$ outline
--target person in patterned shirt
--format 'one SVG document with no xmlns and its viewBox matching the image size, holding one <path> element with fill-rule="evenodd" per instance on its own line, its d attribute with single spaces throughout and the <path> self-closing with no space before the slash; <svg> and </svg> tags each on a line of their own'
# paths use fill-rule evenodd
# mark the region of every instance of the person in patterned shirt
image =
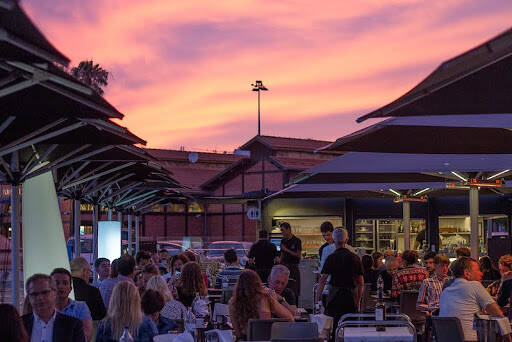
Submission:
<svg viewBox="0 0 512 342">
<path fill-rule="evenodd" d="M 401 290 L 418 290 L 420 287 L 424 279 L 428 278 L 428 273 L 423 267 L 419 267 L 415 265 L 418 261 L 418 253 L 413 250 L 405 250 L 402 255 L 402 260 L 404 267 L 396 272 L 393 276 L 392 285 L 392 289 L 391 294 L 392 298 L 399 298 Z"/>
<path fill-rule="evenodd" d="M 447 274 L 450 262 L 447 256 L 439 254 L 434 257 L 435 271 L 435 275 L 424 280 L 420 288 L 416 306 L 419 311 L 423 311 L 429 313 L 439 308 L 439 302 L 443 287 L 444 282 L 447 280 Z"/>
</svg>

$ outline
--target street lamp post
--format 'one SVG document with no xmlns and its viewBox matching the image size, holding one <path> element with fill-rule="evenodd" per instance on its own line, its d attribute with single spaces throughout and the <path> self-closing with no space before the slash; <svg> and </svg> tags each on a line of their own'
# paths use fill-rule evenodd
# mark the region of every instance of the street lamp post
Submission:
<svg viewBox="0 0 512 342">
<path fill-rule="evenodd" d="M 268 87 L 267 89 L 263 84 L 261 80 L 256 80 L 254 84 L 251 84 L 252 88 L 253 87 L 252 91 L 254 91 L 258 92 L 258 136 L 259 136 L 261 132 L 260 115 L 260 91 L 268 91 Z"/>
</svg>

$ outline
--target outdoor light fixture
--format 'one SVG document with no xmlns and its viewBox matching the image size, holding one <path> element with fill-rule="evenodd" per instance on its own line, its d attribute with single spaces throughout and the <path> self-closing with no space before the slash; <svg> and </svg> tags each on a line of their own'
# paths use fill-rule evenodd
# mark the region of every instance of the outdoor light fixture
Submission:
<svg viewBox="0 0 512 342">
<path fill-rule="evenodd" d="M 414 197 L 410 197 L 406 195 L 403 195 L 399 197 L 395 199 L 394 198 L 394 203 L 407 202 L 427 202 L 427 198 L 426 196 Z"/>
<path fill-rule="evenodd" d="M 413 196 L 418 196 L 418 195 L 427 191 L 431 189 L 427 187 L 427 188 L 421 190 L 416 192 L 416 193 L 413 194 Z"/>
<path fill-rule="evenodd" d="M 254 91 L 258 92 L 258 135 L 259 137 L 261 132 L 260 117 L 260 91 L 268 91 L 268 87 L 267 89 L 263 84 L 261 80 L 256 80 L 254 84 L 251 84 L 252 88 L 253 87 L 252 91 Z"/>
<path fill-rule="evenodd" d="M 510 171 L 510 169 L 506 169 L 508 170 L 504 170 L 493 175 L 488 177 L 487 180 L 490 180 L 506 173 Z"/>
<path fill-rule="evenodd" d="M 451 171 L 451 173 L 463 181 L 466 182 L 469 180 L 458 173 L 454 171 Z"/>
<path fill-rule="evenodd" d="M 468 185 L 471 186 L 476 187 L 474 186 L 483 187 L 488 187 L 492 188 L 499 187 L 503 187 L 504 185 L 502 180 L 488 181 L 474 178 L 470 180 L 469 179 Z"/>
<path fill-rule="evenodd" d="M 402 196 L 403 195 L 399 192 L 395 190 L 391 189 L 389 189 L 389 191 L 398 196 Z"/>
</svg>

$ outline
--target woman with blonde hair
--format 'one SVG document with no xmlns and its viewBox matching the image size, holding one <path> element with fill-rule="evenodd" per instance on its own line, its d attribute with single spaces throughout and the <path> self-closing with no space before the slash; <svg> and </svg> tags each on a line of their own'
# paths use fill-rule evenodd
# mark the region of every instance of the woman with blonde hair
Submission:
<svg viewBox="0 0 512 342">
<path fill-rule="evenodd" d="M 235 335 L 238 339 L 245 340 L 247 339 L 248 320 L 253 318 L 258 319 L 269 319 L 273 317 L 282 318 L 294 321 L 292 314 L 271 295 L 269 290 L 265 288 L 261 282 L 260 278 L 256 272 L 247 269 L 242 272 L 239 277 L 232 296 L 229 302 L 229 313 L 232 320 Z"/>
<path fill-rule="evenodd" d="M 174 299 L 169 289 L 166 280 L 161 276 L 154 276 L 149 279 L 146 285 L 146 290 L 154 290 L 158 292 L 163 296 L 165 303 L 163 308 L 160 313 L 161 316 L 171 320 L 178 319 L 184 319 L 186 316 L 187 310 L 184 305 L 180 302 Z"/>
<path fill-rule="evenodd" d="M 141 301 L 139 293 L 137 289 L 133 283 L 126 281 L 120 281 L 114 288 L 110 300 L 107 315 L 100 323 L 97 329 L 96 342 L 108 342 L 114 340 L 119 340 L 123 333 L 124 327 L 127 327 L 134 340 L 138 342 L 148 342 L 152 341 L 154 336 L 158 334 L 155 324 L 147 317 L 142 315 L 141 306 Z"/>
<path fill-rule="evenodd" d="M 204 297 L 208 295 L 207 289 L 203 280 L 200 267 L 196 262 L 189 262 L 183 267 L 183 271 L 181 275 L 176 284 L 177 293 L 178 299 L 181 303 L 187 307 L 191 306 L 197 293 L 202 297 Z"/>
</svg>

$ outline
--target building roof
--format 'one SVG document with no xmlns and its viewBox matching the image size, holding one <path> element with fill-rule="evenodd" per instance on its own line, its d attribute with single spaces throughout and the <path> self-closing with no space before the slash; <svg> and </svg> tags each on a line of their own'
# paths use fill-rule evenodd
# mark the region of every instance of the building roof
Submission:
<svg viewBox="0 0 512 342">
<path fill-rule="evenodd" d="M 189 162 L 189 155 L 192 153 L 197 153 L 198 156 L 197 163 L 214 163 L 229 164 L 240 159 L 244 157 L 244 156 L 228 153 L 199 152 L 189 151 L 176 150 L 160 149 L 146 149 L 148 153 L 157 159 L 163 161 L 174 161 L 178 162 L 183 161 Z"/>
<path fill-rule="evenodd" d="M 269 136 L 259 135 L 261 136 L 256 136 L 241 146 L 240 145 L 240 149 L 244 150 L 249 149 L 250 146 L 257 142 L 262 144 L 273 150 L 283 150 L 304 151 L 308 151 L 312 152 L 331 143 L 330 141 L 326 141 L 309 139 L 294 138 L 286 137 L 281 137 Z"/>
<path fill-rule="evenodd" d="M 328 160 L 322 159 L 308 159 L 290 158 L 286 158 L 273 156 L 269 158 L 275 165 L 283 169 L 294 170 L 300 170 L 300 171 L 308 169 L 325 162 Z"/>
</svg>

